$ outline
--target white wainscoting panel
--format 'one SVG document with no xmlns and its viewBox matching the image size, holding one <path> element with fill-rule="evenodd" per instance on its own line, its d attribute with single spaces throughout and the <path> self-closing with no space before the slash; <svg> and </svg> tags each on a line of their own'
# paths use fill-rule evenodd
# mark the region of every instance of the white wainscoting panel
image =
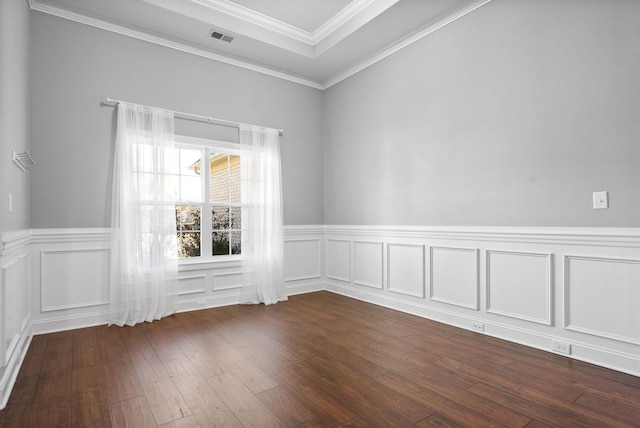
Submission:
<svg viewBox="0 0 640 428">
<path fill-rule="evenodd" d="M 0 329 L 0 366 L 5 366 L 18 342 L 20 335 L 19 292 L 20 282 L 18 274 L 18 263 L 14 262 L 2 268 L 1 272 L 2 276 L 0 286 L 0 302 L 2 302 L 0 309 L 0 319 L 2 322 Z"/>
<path fill-rule="evenodd" d="M 640 260 L 575 256 L 565 255 L 565 299 L 566 313 L 565 324 L 567 329 L 615 340 L 640 345 Z"/>
<path fill-rule="evenodd" d="M 327 239 L 326 272 L 326 277 L 332 279 L 347 282 L 351 282 L 351 241 L 349 240 Z"/>
<path fill-rule="evenodd" d="M 20 298 L 19 301 L 21 318 L 21 324 L 20 329 L 22 333 L 30 327 L 32 312 L 31 289 L 32 285 L 31 278 L 31 254 L 29 253 L 22 256 L 18 259 L 18 273 L 20 280 L 20 285 L 21 291 L 19 294 Z"/>
<path fill-rule="evenodd" d="M 108 287 L 103 286 L 109 283 L 109 260 L 110 254 L 109 250 L 102 248 L 94 249 L 46 250 L 41 252 L 41 312 L 105 305 L 109 303 Z"/>
<path fill-rule="evenodd" d="M 539 228 L 303 225 L 285 227 L 285 271 L 288 293 L 295 294 L 324 289 L 470 330 L 472 321 L 483 323 L 485 334 L 551 351 L 554 339 L 571 345 L 571 357 L 640 375 L 640 228 Z M 0 322 L 8 338 L 17 329 L 21 331 L 18 345 L 3 337 L 1 347 L 15 347 L 15 351 L 0 357 L 8 361 L 6 368 L 0 367 L 0 398 L 5 401 L 33 331 L 43 333 L 102 324 L 107 320 L 109 229 L 34 229 L 0 236 L 0 268 L 3 272 Z M 245 268 L 239 260 L 184 264 L 180 266 L 182 296 L 179 300 L 179 311 L 239 303 L 240 274 Z M 6 296 L 15 301 L 17 289 L 20 326 L 3 318 L 8 314 Z M 32 290 L 31 304 L 20 302 L 25 290 Z M 424 299 L 428 273 L 431 299 Z M 554 259 L 566 261 L 555 268 Z M 18 262 L 27 253 L 31 258 Z M 424 260 L 427 246 L 430 258 Z"/>
<path fill-rule="evenodd" d="M 479 250 L 471 248 L 439 247 L 430 247 L 430 296 L 432 300 L 477 310 L 479 306 L 479 265 L 478 260 Z"/>
<path fill-rule="evenodd" d="M 486 254 L 487 312 L 520 319 L 548 325 L 552 325 L 552 254 L 532 253 L 513 251 L 501 251 L 489 250 Z"/>
<path fill-rule="evenodd" d="M 424 245 L 389 243 L 387 246 L 388 282 L 388 290 L 397 293 L 424 298 L 425 296 L 425 249 Z"/>
<path fill-rule="evenodd" d="M 238 289 L 242 287 L 242 272 L 223 272 L 219 273 L 213 273 L 213 290 L 217 291 L 234 289 Z"/>
<path fill-rule="evenodd" d="M 0 410 L 5 407 L 31 340 L 32 335 L 31 318 L 32 314 L 31 305 L 31 255 L 29 251 L 30 233 L 26 230 L 0 235 Z"/>
<path fill-rule="evenodd" d="M 383 289 L 383 274 L 384 262 L 383 258 L 384 244 L 381 242 L 376 242 L 354 241 L 354 259 L 353 278 L 355 284 L 361 285 L 378 289 Z"/>
<path fill-rule="evenodd" d="M 178 280 L 178 285 L 179 289 L 178 294 L 179 296 L 192 295 L 196 294 L 205 293 L 207 290 L 206 281 L 207 283 L 207 275 L 200 275 L 180 276 Z"/>
<path fill-rule="evenodd" d="M 298 239 L 285 241 L 284 246 L 284 266 L 285 280 L 286 282 L 321 278 L 322 274 L 321 263 L 321 239 Z"/>
</svg>

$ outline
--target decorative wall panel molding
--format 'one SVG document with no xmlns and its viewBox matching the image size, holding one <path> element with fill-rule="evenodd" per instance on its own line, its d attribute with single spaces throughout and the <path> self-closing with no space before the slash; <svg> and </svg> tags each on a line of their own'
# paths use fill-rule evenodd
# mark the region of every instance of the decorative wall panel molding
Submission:
<svg viewBox="0 0 640 428">
<path fill-rule="evenodd" d="M 207 275 L 193 275 L 191 276 L 179 276 L 178 281 L 179 290 L 178 295 L 181 296 L 197 294 L 204 293 L 206 292 L 206 285 Z"/>
<path fill-rule="evenodd" d="M 388 284 L 388 290 L 397 293 L 424 298 L 425 294 L 425 249 L 424 245 L 391 243 L 387 244 Z"/>
<path fill-rule="evenodd" d="M 30 295 L 31 296 L 30 276 L 31 254 L 23 254 L 12 258 L 1 266 L 0 271 L 0 367 L 4 367 L 11 358 L 19 344 L 24 338 L 25 333 L 30 331 L 31 311 Z"/>
<path fill-rule="evenodd" d="M 328 278 L 346 282 L 351 282 L 351 240 L 331 239 L 327 239 L 326 248 L 327 248 L 326 255 L 326 277 Z"/>
<path fill-rule="evenodd" d="M 378 289 L 383 289 L 384 283 L 384 242 L 353 241 L 354 255 L 354 259 L 353 276 L 354 284 L 361 285 Z"/>
<path fill-rule="evenodd" d="M 565 326 L 569 330 L 633 344 L 640 345 L 640 259 L 630 259 L 565 255 Z"/>
<path fill-rule="evenodd" d="M 488 250 L 486 254 L 487 312 L 548 325 L 552 325 L 552 286 L 553 282 L 552 261 L 552 255 L 547 253 L 532 253 L 513 251 L 506 251 Z"/>
<path fill-rule="evenodd" d="M 45 312 L 104 305 L 109 305 L 108 285 L 109 281 L 109 268 L 110 250 L 102 248 L 90 248 L 92 249 L 62 250 L 47 250 L 41 251 L 41 311 Z"/>
<path fill-rule="evenodd" d="M 479 252 L 478 248 L 430 247 L 430 298 L 435 301 L 442 302 L 475 310 L 479 309 Z"/>
<path fill-rule="evenodd" d="M 232 289 L 237 289 L 241 288 L 242 284 L 242 272 L 223 272 L 219 273 L 213 273 L 213 291 L 227 290 Z"/>
<path fill-rule="evenodd" d="M 19 310 L 20 306 L 20 291 L 19 264 L 17 261 L 2 267 L 1 271 L 0 294 L 0 321 L 2 322 L 0 328 L 0 366 L 5 367 L 20 338 L 21 326 Z"/>
<path fill-rule="evenodd" d="M 285 264 L 284 268 L 285 274 L 285 281 L 289 282 L 321 278 L 322 274 L 321 259 L 322 261 L 321 238 L 315 238 L 313 239 L 295 239 L 285 240 L 284 246 L 285 260 Z"/>
<path fill-rule="evenodd" d="M 29 251 L 30 231 L 19 231 L 8 234 L 0 235 L 0 410 L 5 407 L 32 337 L 31 270 L 31 255 Z"/>
</svg>

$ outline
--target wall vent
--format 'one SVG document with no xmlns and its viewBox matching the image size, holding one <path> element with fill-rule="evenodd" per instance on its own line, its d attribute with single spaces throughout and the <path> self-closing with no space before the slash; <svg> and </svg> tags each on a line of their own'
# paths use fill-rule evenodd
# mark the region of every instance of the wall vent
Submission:
<svg viewBox="0 0 640 428">
<path fill-rule="evenodd" d="M 233 41 L 234 37 L 230 35 L 226 34 L 224 34 L 213 29 L 210 33 L 210 37 L 219 40 L 229 43 Z"/>
</svg>

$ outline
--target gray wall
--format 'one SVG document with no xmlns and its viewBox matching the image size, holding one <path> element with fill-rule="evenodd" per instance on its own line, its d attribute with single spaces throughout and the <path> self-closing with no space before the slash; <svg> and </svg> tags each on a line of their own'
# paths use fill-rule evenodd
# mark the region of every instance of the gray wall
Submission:
<svg viewBox="0 0 640 428">
<path fill-rule="evenodd" d="M 639 227 L 640 219 L 640 0 L 496 0 L 360 73 L 325 91 L 324 182 L 324 222 L 333 224 L 552 226 L 588 226 Z M 592 210 L 592 191 L 609 190 L 610 210 Z"/>
<path fill-rule="evenodd" d="M 25 229 L 29 229 L 29 172 L 23 172 L 12 162 L 11 151 L 22 152 L 29 149 L 28 79 L 29 73 L 29 36 L 30 18 L 28 0 L 1 0 L 0 5 L 0 233 Z M 8 206 L 9 192 L 13 197 L 13 213 L 9 213 Z"/>
<path fill-rule="evenodd" d="M 242 122 L 285 129 L 285 135 L 281 143 L 285 224 L 321 224 L 323 212 L 322 201 L 322 152 L 321 139 L 322 93 L 318 90 L 80 24 L 35 12 L 32 16 L 32 106 L 31 113 L 32 151 L 37 164 L 32 173 L 31 195 L 32 199 L 31 228 L 106 227 L 110 225 L 110 194 L 115 128 L 115 108 L 101 107 L 100 103 L 107 97 Z M 177 130 L 184 125 L 176 123 Z"/>
<path fill-rule="evenodd" d="M 640 227 L 640 53 L 640 2 L 631 0 L 496 0 L 324 92 L 46 15 L 32 12 L 31 137 L 33 154 L 37 164 L 31 175 L 31 227 L 108 227 L 115 109 L 99 105 L 107 97 L 286 129 L 282 148 L 285 224 L 495 225 L 500 226 L 587 226 Z M 610 191 L 610 210 L 592 210 L 591 193 L 602 189 Z M 0 218 L 21 219 L 11 228 L 23 228 L 29 209 L 24 197 L 17 198 L 23 213 L 7 217 L 6 208 Z M 19 189 L 28 174 L 18 175 L 15 166 L 9 180 L 3 171 L 3 198 L 6 205 L 6 182 Z M 27 140 L 24 125 L 18 138 L 3 138 L 1 142 Z M 10 47 L 3 36 L 3 54 L 9 48 L 19 57 L 24 50 Z M 26 116 L 21 112 L 11 123 L 23 123 Z M 3 100 L 21 100 L 21 96 L 2 96 Z M 0 159 L 7 164 L 5 149 Z M 29 196 L 25 189 L 15 192 Z"/>
</svg>

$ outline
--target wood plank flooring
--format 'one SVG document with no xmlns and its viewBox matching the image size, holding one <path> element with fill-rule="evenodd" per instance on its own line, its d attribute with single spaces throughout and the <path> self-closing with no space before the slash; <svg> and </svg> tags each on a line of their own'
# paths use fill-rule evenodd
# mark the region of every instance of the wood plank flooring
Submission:
<svg viewBox="0 0 640 428">
<path fill-rule="evenodd" d="M 605 427 L 640 426 L 640 378 L 631 376 L 325 292 L 296 296 L 274 306 L 233 306 L 178 314 L 156 322 L 123 328 L 102 326 L 34 337 L 6 409 L 0 412 L 0 427 L 7 427 L 297 427 L 469 426 L 542 427 Z"/>
</svg>

